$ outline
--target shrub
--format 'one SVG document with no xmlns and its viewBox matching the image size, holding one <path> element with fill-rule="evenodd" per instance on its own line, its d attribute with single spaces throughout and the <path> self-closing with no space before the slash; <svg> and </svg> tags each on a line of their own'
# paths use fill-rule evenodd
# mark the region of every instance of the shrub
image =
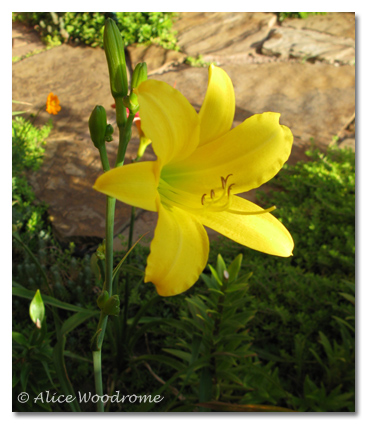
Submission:
<svg viewBox="0 0 368 425">
<path fill-rule="evenodd" d="M 250 325 L 250 334 L 253 338 L 253 348 L 263 362 L 273 362 L 285 390 L 293 395 L 291 407 L 299 410 L 320 411 L 353 411 L 355 358 L 354 337 L 354 293 L 355 249 L 354 245 L 355 219 L 355 154 L 350 150 L 331 148 L 325 154 L 315 149 L 307 153 L 312 160 L 285 167 L 272 182 L 273 188 L 268 192 L 259 194 L 260 202 L 266 206 L 275 205 L 279 207 L 274 213 L 288 228 L 295 241 L 294 255 L 290 258 L 276 258 L 245 248 L 225 239 L 220 239 L 213 247 L 212 253 L 221 251 L 226 262 L 241 252 L 244 256 L 243 268 L 254 273 L 249 282 L 249 296 L 254 297 L 250 307 L 258 312 Z"/>
<path fill-rule="evenodd" d="M 37 232 L 41 230 L 44 226 L 42 218 L 46 211 L 46 205 L 36 202 L 35 196 L 33 191 L 27 180 L 26 172 L 31 170 L 36 171 L 41 166 L 43 158 L 45 140 L 49 134 L 52 128 L 52 124 L 51 119 L 46 125 L 39 129 L 33 125 L 23 117 L 15 117 L 12 121 L 12 216 L 13 230 L 25 232 L 25 230 L 30 238 Z"/>
<path fill-rule="evenodd" d="M 109 17 L 115 20 L 124 40 L 126 46 L 135 43 L 154 43 L 159 44 L 166 48 L 175 48 L 176 44 L 176 38 L 172 31 L 172 22 L 176 15 L 172 12 L 108 12 L 104 13 L 96 12 L 24 12 L 13 14 L 13 19 L 32 25 L 40 33 L 42 38 L 46 44 L 60 44 L 68 39 L 74 43 L 89 45 L 93 47 L 103 47 L 103 32 L 105 19 Z"/>
</svg>

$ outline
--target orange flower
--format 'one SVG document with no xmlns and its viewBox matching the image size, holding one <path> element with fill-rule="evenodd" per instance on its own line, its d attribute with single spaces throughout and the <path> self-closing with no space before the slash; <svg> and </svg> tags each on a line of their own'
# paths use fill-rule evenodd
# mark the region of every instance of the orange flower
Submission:
<svg viewBox="0 0 368 425">
<path fill-rule="evenodd" d="M 50 114 L 57 115 L 57 114 L 61 109 L 58 97 L 51 92 L 48 96 L 47 98 L 46 107 L 46 111 Z"/>
</svg>

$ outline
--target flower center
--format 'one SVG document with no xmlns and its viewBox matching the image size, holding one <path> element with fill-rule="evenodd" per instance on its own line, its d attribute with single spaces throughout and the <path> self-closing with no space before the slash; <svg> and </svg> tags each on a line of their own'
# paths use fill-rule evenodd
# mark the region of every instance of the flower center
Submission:
<svg viewBox="0 0 368 425">
<path fill-rule="evenodd" d="M 231 189 L 234 184 L 229 184 L 229 179 L 231 174 L 226 177 L 227 178 L 221 177 L 221 186 L 213 188 L 207 193 L 203 194 L 200 198 L 195 194 L 184 191 L 170 184 L 165 179 L 161 178 L 159 183 L 158 190 L 160 194 L 162 202 L 168 205 L 173 204 L 194 213 L 198 213 L 202 210 L 217 212 L 223 211 L 229 209 L 231 197 L 230 196 Z"/>
<path fill-rule="evenodd" d="M 161 198 L 161 202 L 170 207 L 170 206 L 174 205 L 195 214 L 201 213 L 201 211 L 214 212 L 218 212 L 227 211 L 227 212 L 239 215 L 255 215 L 267 213 L 273 211 L 276 207 L 274 206 L 264 210 L 260 209 L 259 211 L 248 211 L 232 209 L 231 207 L 233 196 L 231 192 L 234 183 L 230 183 L 230 178 L 233 174 L 229 174 L 226 178 L 220 177 L 222 185 L 212 189 L 207 193 L 203 194 L 200 199 L 197 195 L 182 190 L 177 187 L 170 184 L 164 179 L 160 178 L 158 189 Z"/>
<path fill-rule="evenodd" d="M 234 183 L 230 184 L 229 185 L 228 181 L 232 174 L 230 174 L 225 178 L 221 177 L 221 188 L 211 189 L 210 194 L 203 194 L 201 198 L 201 203 L 205 209 L 209 209 L 212 211 L 220 211 L 227 210 L 230 205 L 230 192 L 233 185 L 234 187 Z"/>
</svg>

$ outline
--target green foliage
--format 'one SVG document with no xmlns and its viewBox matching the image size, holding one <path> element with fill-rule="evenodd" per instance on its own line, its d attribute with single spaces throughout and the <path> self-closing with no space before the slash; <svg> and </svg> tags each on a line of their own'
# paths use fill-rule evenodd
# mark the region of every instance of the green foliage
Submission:
<svg viewBox="0 0 368 425">
<path fill-rule="evenodd" d="M 89 45 L 93 47 L 103 47 L 103 32 L 105 19 L 109 17 L 114 19 L 120 31 L 126 46 L 135 43 L 156 43 L 166 48 L 174 49 L 176 46 L 176 38 L 172 31 L 172 22 L 176 15 L 172 12 L 108 12 L 104 13 L 96 12 L 24 12 L 13 14 L 13 19 L 21 21 L 34 26 L 47 44 L 60 44 L 68 39 L 74 43 Z"/>
<path fill-rule="evenodd" d="M 21 412 L 38 411 L 52 411 L 52 405 L 44 403 L 33 403 L 34 398 L 42 392 L 47 390 L 56 391 L 55 382 L 56 374 L 52 359 L 52 349 L 50 343 L 51 334 L 49 333 L 40 337 L 41 332 L 29 319 L 29 323 L 13 322 L 13 331 L 12 335 L 13 343 L 12 349 L 13 363 L 12 368 L 13 380 L 12 384 L 13 392 L 13 411 Z M 18 395 L 23 392 L 27 392 L 30 396 L 28 401 L 24 403 L 18 401 Z M 15 308 L 22 303 L 16 299 Z"/>
<path fill-rule="evenodd" d="M 30 238 L 37 232 L 41 230 L 44 225 L 43 221 L 43 217 L 46 211 L 46 206 L 42 204 L 36 203 L 35 196 L 33 191 L 27 180 L 26 173 L 29 171 L 34 171 L 38 170 L 42 163 L 44 151 L 45 140 L 49 134 L 52 128 L 52 124 L 51 119 L 46 125 L 39 129 L 30 122 L 24 118 L 17 116 L 12 121 L 12 196 L 13 200 L 12 207 L 13 230 L 26 232 Z"/>
<path fill-rule="evenodd" d="M 306 19 L 310 16 L 317 15 L 324 15 L 327 13 L 325 12 L 278 12 L 278 20 L 281 22 L 286 19 L 289 18 Z"/>
<path fill-rule="evenodd" d="M 254 297 L 250 305 L 257 313 L 251 323 L 250 333 L 253 338 L 253 349 L 262 361 L 273 361 L 286 391 L 294 396 L 289 407 L 303 411 L 354 411 L 354 372 L 355 368 L 354 327 L 354 281 L 355 259 L 354 239 L 355 197 L 355 154 L 350 150 L 331 148 L 324 154 L 316 150 L 309 152 L 311 161 L 299 163 L 295 166 L 286 166 L 272 182 L 274 189 L 260 195 L 261 202 L 266 206 L 275 205 L 279 207 L 274 213 L 290 231 L 295 241 L 294 257 L 282 259 L 265 255 L 242 247 L 228 240 L 220 239 L 213 247 L 214 252 L 221 250 L 226 261 L 241 253 L 245 256 L 244 269 L 254 273 L 249 283 L 249 296 Z"/>
<path fill-rule="evenodd" d="M 269 202 L 279 207 L 274 213 L 285 225 L 293 235 L 295 246 L 291 264 L 299 266 L 306 271 L 325 276 L 338 275 L 353 279 L 355 271 L 355 153 L 348 149 L 331 148 L 324 154 L 315 149 L 306 153 L 311 158 L 310 162 L 301 162 L 294 167 L 285 166 L 283 170 L 272 182 L 275 189 L 272 194 L 260 195 L 260 202 Z"/>
<path fill-rule="evenodd" d="M 185 59 L 185 63 L 193 67 L 207 67 L 212 63 L 210 62 L 205 62 L 202 55 L 198 55 L 197 57 L 189 56 Z"/>
</svg>

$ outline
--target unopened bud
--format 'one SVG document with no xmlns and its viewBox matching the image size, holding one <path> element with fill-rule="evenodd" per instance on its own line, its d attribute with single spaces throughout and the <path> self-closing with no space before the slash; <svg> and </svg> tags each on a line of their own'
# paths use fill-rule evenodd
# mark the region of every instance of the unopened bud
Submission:
<svg viewBox="0 0 368 425">
<path fill-rule="evenodd" d="M 103 106 L 97 105 L 92 112 L 89 119 L 89 125 L 90 135 L 93 142 L 96 148 L 100 149 L 101 145 L 105 142 L 105 137 L 107 122 L 106 112 Z"/>
<path fill-rule="evenodd" d="M 104 32 L 104 47 L 109 71 L 111 92 L 114 98 L 122 97 L 126 96 L 128 91 L 127 74 L 123 41 L 119 30 L 115 22 L 110 18 L 106 20 Z"/>
<path fill-rule="evenodd" d="M 97 299 L 97 304 L 100 309 L 103 310 L 109 298 L 109 295 L 107 291 L 102 291 Z"/>
<path fill-rule="evenodd" d="M 143 81 L 147 80 L 147 65 L 144 61 L 143 63 L 138 63 L 135 68 L 133 72 L 131 84 L 131 88 L 133 89 L 139 86 Z"/>
<path fill-rule="evenodd" d="M 114 131 L 114 129 L 111 124 L 108 124 L 106 128 L 105 135 L 105 141 L 107 142 L 111 142 L 113 140 L 112 135 Z"/>
<path fill-rule="evenodd" d="M 120 310 L 120 300 L 118 295 L 112 295 L 107 301 L 104 306 L 103 311 L 106 315 L 111 315 L 116 316 L 119 314 Z"/>
</svg>

